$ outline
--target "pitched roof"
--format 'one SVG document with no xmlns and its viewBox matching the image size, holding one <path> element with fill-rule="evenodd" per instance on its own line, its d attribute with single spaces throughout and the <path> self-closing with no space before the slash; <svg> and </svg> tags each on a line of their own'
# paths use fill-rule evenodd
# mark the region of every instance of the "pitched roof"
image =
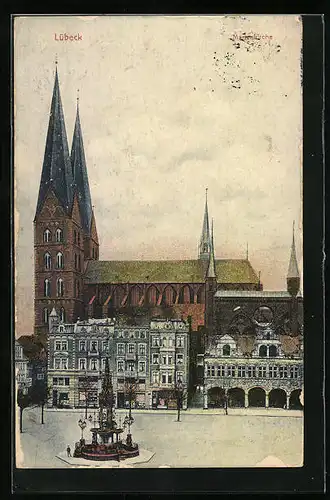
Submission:
<svg viewBox="0 0 330 500">
<path fill-rule="evenodd" d="M 224 298 L 243 298 L 241 299 L 253 297 L 256 298 L 292 298 L 291 294 L 287 291 L 274 291 L 252 290 L 219 290 L 215 293 L 215 297 Z M 297 297 L 301 297 L 301 293 L 299 292 Z"/>
<path fill-rule="evenodd" d="M 89 261 L 87 265 L 85 277 L 86 283 L 192 283 L 203 283 L 205 280 L 203 262 L 200 260 L 164 260 L 160 261 Z M 222 259 L 215 261 L 217 279 L 218 283 L 258 283 L 258 278 L 249 261 L 237 259 Z"/>
<path fill-rule="evenodd" d="M 71 210 L 72 198 L 72 187 L 73 179 L 66 132 L 65 123 L 59 86 L 58 74 L 56 69 L 54 86 L 49 121 L 42 171 L 36 213 L 37 216 L 40 212 L 48 192 L 51 188 L 67 213 Z"/>
</svg>

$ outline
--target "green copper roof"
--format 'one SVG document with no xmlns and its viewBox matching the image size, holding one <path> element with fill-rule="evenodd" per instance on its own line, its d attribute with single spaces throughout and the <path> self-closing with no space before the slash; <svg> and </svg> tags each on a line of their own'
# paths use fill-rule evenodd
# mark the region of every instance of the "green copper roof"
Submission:
<svg viewBox="0 0 330 500">
<path fill-rule="evenodd" d="M 162 261 L 89 261 L 86 270 L 85 278 L 87 283 L 193 283 L 201 283 L 205 281 L 204 275 L 205 269 L 201 260 L 179 260 L 175 261 L 169 260 Z M 224 260 L 216 260 L 216 273 L 218 283 L 258 283 L 258 278 L 249 261 L 247 260 L 232 259 Z"/>
</svg>

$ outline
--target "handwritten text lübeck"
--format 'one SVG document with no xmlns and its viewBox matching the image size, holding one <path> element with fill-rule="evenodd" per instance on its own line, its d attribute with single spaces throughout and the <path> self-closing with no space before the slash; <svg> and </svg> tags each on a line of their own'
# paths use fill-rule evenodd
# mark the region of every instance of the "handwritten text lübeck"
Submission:
<svg viewBox="0 0 330 500">
<path fill-rule="evenodd" d="M 72 35 L 65 33 L 59 33 L 61 34 L 55 33 L 54 36 L 55 41 L 81 41 L 82 39 L 82 34 L 80 33 L 73 35 Z"/>
</svg>

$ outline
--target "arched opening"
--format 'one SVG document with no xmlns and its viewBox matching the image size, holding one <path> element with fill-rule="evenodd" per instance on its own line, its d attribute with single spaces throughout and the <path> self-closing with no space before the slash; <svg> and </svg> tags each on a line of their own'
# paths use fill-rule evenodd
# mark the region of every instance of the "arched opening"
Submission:
<svg viewBox="0 0 330 500">
<path fill-rule="evenodd" d="M 157 288 L 153 285 L 152 285 L 148 288 L 147 293 L 147 304 L 150 306 L 154 306 L 157 304 L 158 296 L 158 292 Z"/>
<path fill-rule="evenodd" d="M 163 304 L 166 306 L 172 306 L 175 302 L 176 294 L 174 288 L 171 286 L 167 286 L 164 291 L 163 298 Z"/>
<path fill-rule="evenodd" d="M 249 390 L 248 397 L 249 406 L 254 407 L 265 407 L 265 390 L 259 387 L 256 387 Z"/>
<path fill-rule="evenodd" d="M 245 401 L 245 394 L 243 389 L 239 388 L 232 388 L 228 390 L 228 406 L 233 408 L 244 407 Z"/>
<path fill-rule="evenodd" d="M 49 279 L 45 279 L 44 284 L 44 296 L 46 297 L 50 297 L 51 295 L 51 286 L 50 281 Z"/>
<path fill-rule="evenodd" d="M 277 347 L 274 345 L 270 345 L 269 350 L 269 357 L 277 357 L 278 352 L 277 351 Z"/>
<path fill-rule="evenodd" d="M 182 304 L 186 304 L 193 303 L 193 292 L 189 286 L 187 284 L 180 289 L 179 298 L 179 303 Z"/>
<path fill-rule="evenodd" d="M 60 321 L 64 323 L 65 321 L 65 310 L 62 306 L 60 309 L 60 313 L 59 318 L 60 316 Z"/>
<path fill-rule="evenodd" d="M 303 405 L 301 404 L 300 399 L 301 389 L 296 389 L 291 392 L 289 402 L 289 409 L 301 410 L 303 409 Z"/>
<path fill-rule="evenodd" d="M 259 348 L 259 356 L 262 357 L 267 357 L 267 346 L 263 345 L 262 344 Z"/>
<path fill-rule="evenodd" d="M 223 346 L 222 351 L 223 356 L 230 356 L 230 354 L 231 350 L 230 345 L 227 344 Z"/>
<path fill-rule="evenodd" d="M 58 252 L 56 256 L 56 265 L 58 269 L 63 269 L 64 265 L 64 258 L 62 253 L 60 252 Z M 75 260 L 76 258 L 76 253 L 75 255 Z M 75 267 L 77 267 L 76 265 Z"/>
<path fill-rule="evenodd" d="M 60 297 L 64 296 L 64 283 L 62 278 L 59 278 L 57 281 L 57 296 Z"/>
<path fill-rule="evenodd" d="M 46 242 L 46 243 L 51 241 L 51 233 L 49 229 L 46 229 L 43 234 L 43 241 Z"/>
<path fill-rule="evenodd" d="M 52 269 L 51 268 L 51 256 L 49 252 L 46 252 L 44 255 L 44 266 L 46 270 Z"/>
<path fill-rule="evenodd" d="M 49 318 L 49 310 L 48 308 L 44 308 L 43 313 L 44 323 L 47 324 L 48 324 Z"/>
<path fill-rule="evenodd" d="M 286 392 L 282 389 L 274 389 L 270 391 L 269 396 L 269 407 L 276 408 L 285 408 L 286 404 Z"/>
<path fill-rule="evenodd" d="M 62 229 L 58 228 L 56 231 L 56 242 L 62 242 L 63 240 L 63 233 Z"/>
<path fill-rule="evenodd" d="M 134 306 L 138 306 L 139 304 L 139 302 L 142 296 L 142 292 L 141 288 L 137 285 L 136 285 L 131 288 L 129 296 L 129 305 Z"/>
<path fill-rule="evenodd" d="M 208 390 L 208 407 L 211 408 L 217 408 L 224 407 L 225 395 L 225 391 L 223 388 L 219 387 L 214 387 Z"/>
</svg>

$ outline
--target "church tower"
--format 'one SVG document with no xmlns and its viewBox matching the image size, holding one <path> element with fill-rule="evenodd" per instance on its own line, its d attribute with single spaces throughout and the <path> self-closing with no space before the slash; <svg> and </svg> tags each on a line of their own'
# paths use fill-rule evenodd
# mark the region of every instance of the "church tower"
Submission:
<svg viewBox="0 0 330 500">
<path fill-rule="evenodd" d="M 211 242 L 209 226 L 208 204 L 207 195 L 207 187 L 206 190 L 206 195 L 204 215 L 202 230 L 199 246 L 199 260 L 206 262 L 205 268 L 205 272 L 207 270 L 207 266 L 210 259 L 211 249 Z"/>
<path fill-rule="evenodd" d="M 56 63 L 55 77 L 46 144 L 34 224 L 34 255 L 35 275 L 34 330 L 36 335 L 47 334 L 50 314 L 53 308 L 61 322 L 73 322 L 84 315 L 83 292 L 84 257 L 89 258 L 85 250 L 86 240 L 92 240 L 94 244 L 94 256 L 98 256 L 98 246 L 95 222 L 88 199 L 89 189 L 81 180 L 87 178 L 78 109 L 71 158 L 69 151 L 63 110 L 60 93 L 58 72 Z M 83 211 L 83 205 L 86 201 L 87 208 Z M 86 230 L 89 215 L 89 231 Z"/>
</svg>

